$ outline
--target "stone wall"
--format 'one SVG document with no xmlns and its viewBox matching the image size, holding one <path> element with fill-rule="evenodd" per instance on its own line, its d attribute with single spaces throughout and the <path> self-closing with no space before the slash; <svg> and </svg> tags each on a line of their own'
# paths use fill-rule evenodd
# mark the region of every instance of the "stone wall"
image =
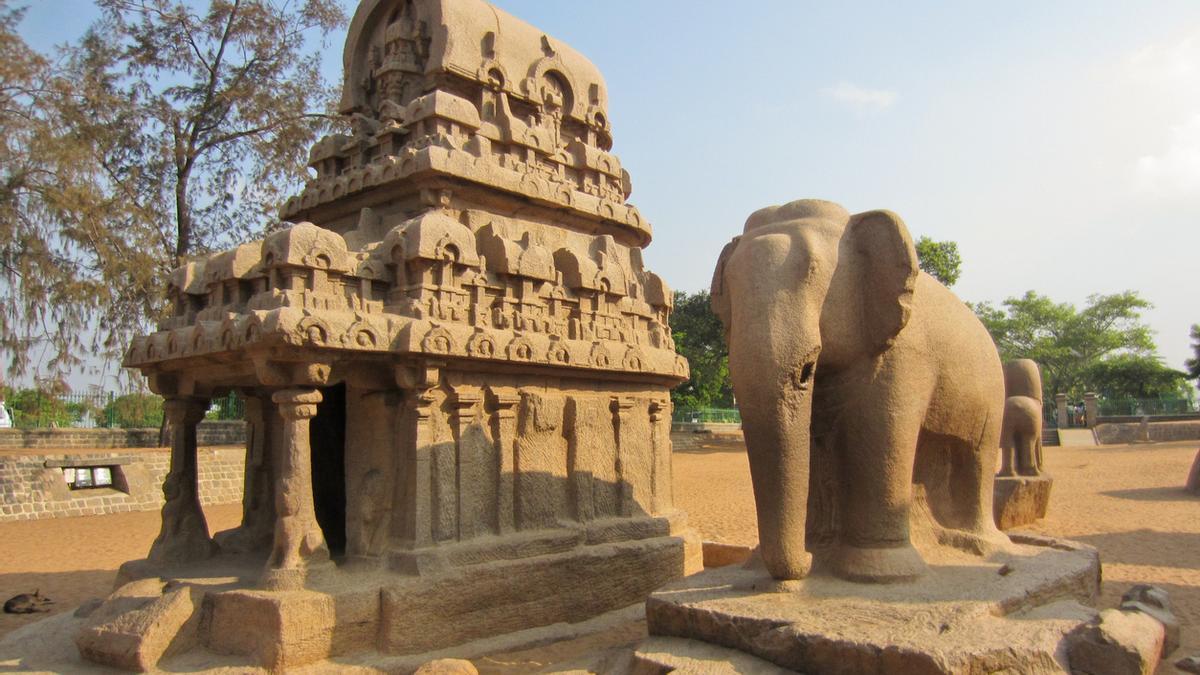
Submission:
<svg viewBox="0 0 1200 675">
<path fill-rule="evenodd" d="M 159 428 L 116 429 L 96 428 L 11 429 L 0 429 L 0 449 L 51 449 L 74 450 L 133 448 L 152 448 L 158 446 Z M 245 421 L 205 421 L 198 426 L 198 444 L 204 446 L 244 445 L 245 441 Z"/>
<path fill-rule="evenodd" d="M 1149 423 L 1149 437 L 1151 441 L 1159 442 L 1164 441 L 1200 440 L 1200 420 L 1189 420 L 1187 421 L 1154 421 Z M 1129 422 L 1102 422 L 1093 429 L 1099 443 L 1106 445 L 1111 444 L 1128 444 L 1136 442 L 1141 438 L 1141 421 L 1133 421 Z"/>
<path fill-rule="evenodd" d="M 741 435 L 741 423 L 693 422 L 672 422 L 672 433 L 703 433 L 707 432 L 720 435 Z"/>
<path fill-rule="evenodd" d="M 705 429 L 681 431 L 673 429 L 671 435 L 672 450 L 677 452 L 682 451 L 692 451 L 706 449 L 731 449 L 740 448 L 744 449 L 744 439 L 740 428 L 734 430 L 717 432 Z"/>
<path fill-rule="evenodd" d="M 121 512 L 155 510 L 161 508 L 163 501 L 161 485 L 169 467 L 169 451 L 163 448 L 122 453 L 0 453 L 0 521 L 21 520 L 92 515 Z M 245 449 L 240 447 L 202 448 L 198 456 L 201 501 L 206 504 L 239 502 L 242 496 Z M 71 489 L 64 477 L 64 469 L 110 467 L 112 471 L 112 487 Z"/>
</svg>

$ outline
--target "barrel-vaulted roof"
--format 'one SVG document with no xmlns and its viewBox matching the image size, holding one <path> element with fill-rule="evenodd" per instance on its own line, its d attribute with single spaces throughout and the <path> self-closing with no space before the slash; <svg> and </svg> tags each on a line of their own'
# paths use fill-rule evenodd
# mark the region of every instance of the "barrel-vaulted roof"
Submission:
<svg viewBox="0 0 1200 675">
<path fill-rule="evenodd" d="M 595 122 L 597 113 L 607 119 L 606 87 L 601 73 L 588 59 L 567 45 L 554 39 L 535 27 L 481 0 L 361 0 L 350 25 L 343 56 L 345 71 L 344 88 L 340 108 L 343 113 L 364 112 L 368 100 L 365 85 L 369 77 L 372 48 L 383 41 L 389 21 L 400 12 L 407 12 L 416 22 L 425 24 L 429 32 L 428 55 L 424 65 L 424 75 L 446 71 L 487 85 L 490 73 L 498 70 L 503 77 L 503 88 L 512 95 L 532 100 L 538 93 L 538 87 L 548 72 L 558 73 L 570 88 L 569 108 L 563 113 L 580 121 Z"/>
</svg>

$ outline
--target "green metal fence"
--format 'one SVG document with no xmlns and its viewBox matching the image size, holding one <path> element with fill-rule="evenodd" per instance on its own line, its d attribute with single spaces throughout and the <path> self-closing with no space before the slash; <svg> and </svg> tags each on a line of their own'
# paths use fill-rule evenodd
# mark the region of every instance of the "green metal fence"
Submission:
<svg viewBox="0 0 1200 675">
<path fill-rule="evenodd" d="M 1190 414 L 1198 412 L 1196 402 L 1180 398 L 1166 398 L 1162 399 L 1098 399 L 1098 406 L 1099 416 L 1114 416 L 1171 415 Z"/>
<path fill-rule="evenodd" d="M 1058 427 L 1057 409 L 1054 401 L 1043 401 L 1043 427 L 1052 429 Z"/>
<path fill-rule="evenodd" d="M 1133 416 L 1140 417 L 1144 415 L 1154 416 L 1195 414 L 1200 412 L 1196 401 L 1179 398 L 1153 399 L 1114 399 L 1098 398 L 1097 402 L 1098 412 L 1100 417 Z M 1067 421 L 1069 427 L 1081 427 L 1085 425 L 1084 402 L 1076 401 L 1067 404 Z M 1056 405 L 1054 401 L 1046 401 L 1043 405 L 1043 419 L 1045 428 L 1056 428 L 1058 424 Z"/>
<path fill-rule="evenodd" d="M 674 410 L 673 421 L 677 423 L 724 423 L 741 424 L 740 412 L 736 409 L 718 409 L 714 408 L 694 409 L 683 408 Z"/>
<path fill-rule="evenodd" d="M 5 391 L 4 404 L 10 414 L 13 426 L 17 428 L 139 428 L 160 426 L 163 419 L 163 399 L 155 394 L 137 393 L 95 392 L 60 394 L 51 394 L 31 389 Z M 213 400 L 205 419 L 213 420 L 239 420 L 244 418 L 244 402 L 235 392 Z"/>
</svg>

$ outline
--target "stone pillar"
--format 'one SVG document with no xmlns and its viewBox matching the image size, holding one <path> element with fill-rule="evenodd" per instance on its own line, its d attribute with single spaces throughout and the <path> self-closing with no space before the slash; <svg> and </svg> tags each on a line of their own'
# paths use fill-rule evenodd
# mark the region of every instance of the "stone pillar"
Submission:
<svg viewBox="0 0 1200 675">
<path fill-rule="evenodd" d="M 635 505 L 631 473 L 632 453 L 636 451 L 633 445 L 630 429 L 633 408 L 635 401 L 629 397 L 619 396 L 612 399 L 611 408 L 615 416 L 617 433 L 617 452 L 616 471 L 619 490 L 620 515 L 628 517 L 635 513 Z"/>
<path fill-rule="evenodd" d="M 1068 428 L 1069 422 L 1067 408 L 1067 395 L 1064 393 L 1059 393 L 1055 395 L 1056 413 L 1058 428 L 1063 429 Z"/>
<path fill-rule="evenodd" d="M 241 524 L 238 528 L 216 534 L 215 538 L 222 551 L 239 553 L 267 549 L 272 541 L 275 518 L 275 504 L 272 455 L 273 427 L 278 428 L 279 424 L 274 405 L 265 396 L 244 395 L 246 426 L 246 451 L 243 490 L 243 512 Z"/>
<path fill-rule="evenodd" d="M 1086 424 L 1087 428 L 1095 428 L 1098 416 L 1098 405 L 1097 394 L 1093 392 L 1085 392 L 1084 397 Z"/>
<path fill-rule="evenodd" d="M 402 518 L 399 536 L 409 541 L 412 547 L 420 548 L 433 544 L 433 443 L 434 432 L 432 419 L 434 404 L 431 387 L 424 386 L 406 391 L 405 401 L 406 411 L 404 416 L 405 434 L 412 439 L 412 447 L 407 453 L 405 472 L 406 482 L 402 492 L 407 497 L 397 508 Z"/>
<path fill-rule="evenodd" d="M 163 484 L 164 502 L 160 533 L 152 545 L 148 558 L 157 563 L 176 563 L 189 562 L 209 557 L 217 550 L 210 535 L 199 497 L 196 425 L 203 419 L 209 403 L 207 398 L 172 397 L 167 399 L 164 406 L 168 425 L 173 431 L 169 472 Z"/>
<path fill-rule="evenodd" d="M 273 547 L 261 584 L 269 590 L 290 590 L 302 588 L 311 569 L 329 562 L 329 553 L 314 511 L 309 434 L 310 419 L 316 415 L 317 405 L 322 399 L 320 392 L 313 389 L 291 389 L 276 392 L 272 397 L 282 421 L 279 457 L 281 461 L 276 476 L 276 519 Z"/>
<path fill-rule="evenodd" d="M 497 525 L 499 534 L 507 534 L 515 530 L 514 506 L 515 474 L 515 443 L 517 428 L 517 408 L 520 398 L 515 389 L 508 388 L 492 387 L 491 392 L 495 400 L 494 431 L 498 463 L 497 504 Z"/>
<path fill-rule="evenodd" d="M 485 434 L 486 413 L 482 412 L 483 392 L 480 387 L 465 384 L 454 386 L 452 399 L 454 432 L 457 443 L 457 459 L 458 539 L 465 540 L 493 533 L 498 529 L 496 513 L 496 493 L 498 481 L 498 463 L 495 459 L 495 443 Z"/>
<path fill-rule="evenodd" d="M 671 404 L 669 399 L 651 401 L 649 411 L 652 434 L 653 470 L 652 486 L 654 514 L 662 514 L 673 510 L 673 486 L 670 432 L 671 422 Z"/>
</svg>

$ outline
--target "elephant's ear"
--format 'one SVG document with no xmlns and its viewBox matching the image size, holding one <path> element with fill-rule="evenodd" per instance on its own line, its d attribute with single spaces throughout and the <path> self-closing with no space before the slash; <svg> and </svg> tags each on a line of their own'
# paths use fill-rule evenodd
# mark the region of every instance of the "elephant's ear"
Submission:
<svg viewBox="0 0 1200 675">
<path fill-rule="evenodd" d="M 737 246 L 741 236 L 736 236 L 725 245 L 719 257 L 712 279 L 710 291 L 710 300 L 712 309 L 724 326 L 727 336 L 731 323 L 731 306 L 727 286 L 724 279 L 725 267 L 728 259 Z"/>
<path fill-rule="evenodd" d="M 852 217 L 847 229 L 847 236 L 856 256 L 859 292 L 862 300 L 862 319 L 869 345 L 876 353 L 888 347 L 910 319 L 919 267 L 915 248 L 908 230 L 899 216 L 891 211 L 878 210 L 858 214 Z"/>
</svg>

